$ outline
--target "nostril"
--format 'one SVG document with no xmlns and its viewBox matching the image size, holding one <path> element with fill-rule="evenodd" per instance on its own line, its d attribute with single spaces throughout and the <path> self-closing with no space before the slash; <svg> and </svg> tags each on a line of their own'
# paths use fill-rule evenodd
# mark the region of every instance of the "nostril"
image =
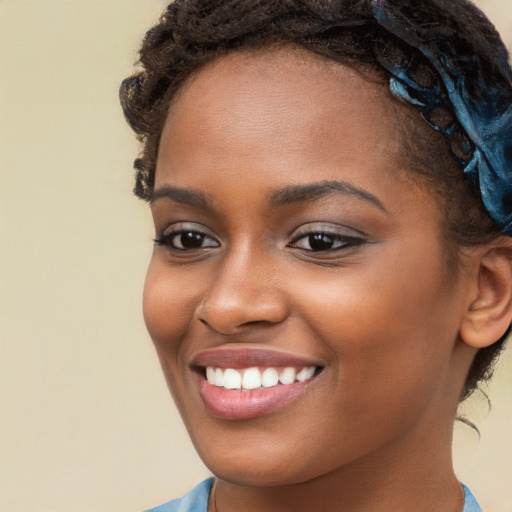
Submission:
<svg viewBox="0 0 512 512">
<path fill-rule="evenodd" d="M 245 300 L 238 300 L 244 297 L 239 296 L 219 297 L 215 298 L 210 296 L 208 300 L 203 301 L 196 310 L 194 315 L 196 320 L 200 322 L 209 329 L 219 334 L 226 335 L 240 334 L 240 330 L 258 326 L 270 325 L 280 323 L 287 317 L 287 311 L 286 304 L 279 298 L 266 296 L 257 300 L 250 297 Z"/>
</svg>

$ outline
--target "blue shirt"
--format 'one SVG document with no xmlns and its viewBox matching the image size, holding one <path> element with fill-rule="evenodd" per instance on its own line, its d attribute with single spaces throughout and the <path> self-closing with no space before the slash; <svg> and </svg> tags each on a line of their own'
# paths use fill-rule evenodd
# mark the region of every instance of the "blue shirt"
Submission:
<svg viewBox="0 0 512 512">
<path fill-rule="evenodd" d="M 147 510 L 146 512 L 208 512 L 208 499 L 214 479 L 213 477 L 202 482 L 182 497 L 170 501 L 154 508 Z M 469 489 L 463 485 L 465 496 L 465 504 L 463 512 L 483 512 Z"/>
</svg>

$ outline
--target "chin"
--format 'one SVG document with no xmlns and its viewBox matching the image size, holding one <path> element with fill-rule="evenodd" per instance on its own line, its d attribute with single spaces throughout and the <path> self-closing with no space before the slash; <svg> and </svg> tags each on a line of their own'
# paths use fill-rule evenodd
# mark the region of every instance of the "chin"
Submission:
<svg viewBox="0 0 512 512">
<path fill-rule="evenodd" d="M 256 434 L 246 431 L 212 435 L 210 440 L 196 436 L 192 433 L 192 440 L 200 457 L 209 470 L 218 478 L 232 484 L 253 487 L 271 487 L 285 485 L 290 485 L 307 481 L 317 476 L 318 465 L 311 462 L 307 456 L 302 458 L 299 453 L 281 438 L 277 440 L 264 435 L 260 432 Z M 211 439 L 216 439 L 213 444 Z M 312 469 L 316 470 L 314 475 Z"/>
<path fill-rule="evenodd" d="M 233 485 L 252 487 L 275 487 L 291 485 L 303 483 L 313 479 L 318 476 L 318 471 L 314 472 L 301 467 L 297 467 L 294 460 L 278 461 L 263 460 L 258 456 L 256 461 L 249 459 L 240 459 L 231 457 L 227 460 L 217 460 L 210 462 L 203 459 L 207 467 L 216 477 Z"/>
</svg>

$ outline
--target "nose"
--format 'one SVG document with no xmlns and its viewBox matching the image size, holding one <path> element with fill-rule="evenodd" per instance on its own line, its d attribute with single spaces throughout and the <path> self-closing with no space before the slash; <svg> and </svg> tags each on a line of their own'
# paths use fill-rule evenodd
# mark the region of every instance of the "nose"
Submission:
<svg viewBox="0 0 512 512">
<path fill-rule="evenodd" d="M 263 257 L 252 257 L 246 253 L 228 258 L 218 267 L 218 271 L 209 284 L 202 301 L 197 308 L 196 315 L 198 320 L 216 333 L 228 336 L 241 333 L 251 326 L 268 326 L 277 324 L 285 320 L 288 315 L 288 308 L 277 277 L 275 266 L 269 261 L 265 261 Z"/>
</svg>

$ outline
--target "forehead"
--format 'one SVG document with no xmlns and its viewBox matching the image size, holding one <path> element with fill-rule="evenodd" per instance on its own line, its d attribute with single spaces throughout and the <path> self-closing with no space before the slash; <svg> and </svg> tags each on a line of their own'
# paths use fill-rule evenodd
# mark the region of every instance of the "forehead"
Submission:
<svg viewBox="0 0 512 512">
<path fill-rule="evenodd" d="M 338 179 L 340 169 L 346 174 L 357 174 L 360 185 L 387 170 L 395 173 L 400 165 L 402 146 L 396 102 L 391 96 L 387 85 L 380 77 L 331 60 L 303 49 L 287 47 L 253 52 L 245 51 L 226 55 L 205 66 L 185 83 L 171 104 L 162 135 L 156 173 L 156 187 L 171 180 L 178 186 L 204 179 L 207 170 L 225 173 L 247 171 L 252 180 L 265 174 L 264 170 L 274 170 L 273 179 L 288 182 L 293 174 L 295 182 L 306 182 L 312 179 Z"/>
</svg>

